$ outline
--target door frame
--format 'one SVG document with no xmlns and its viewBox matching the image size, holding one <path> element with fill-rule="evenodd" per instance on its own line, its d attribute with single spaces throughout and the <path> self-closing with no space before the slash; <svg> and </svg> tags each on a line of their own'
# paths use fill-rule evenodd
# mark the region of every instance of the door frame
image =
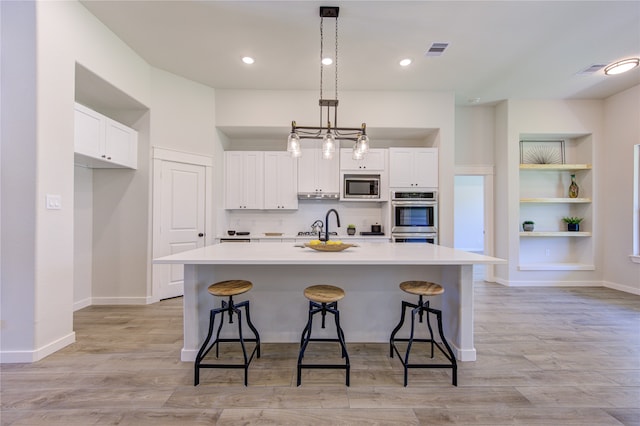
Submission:
<svg viewBox="0 0 640 426">
<path fill-rule="evenodd" d="M 211 245 L 215 240 L 213 210 L 213 157 L 174 150 L 165 148 L 153 147 L 152 154 L 152 239 L 150 243 L 152 248 L 152 259 L 158 257 L 161 249 L 161 239 L 160 230 L 161 224 L 162 198 L 161 173 L 163 162 L 170 162 L 187 164 L 205 167 L 205 191 L 204 210 L 205 228 L 204 245 Z M 158 275 L 154 268 L 154 264 L 151 264 L 151 287 L 148 291 L 150 302 L 153 303 L 160 301 L 160 283 Z"/>
<path fill-rule="evenodd" d="M 494 240 L 495 231 L 494 230 L 494 180 L 495 170 L 494 166 L 488 165 L 481 165 L 477 166 L 455 166 L 455 176 L 480 176 L 484 178 L 484 235 L 484 254 L 488 256 L 494 256 L 495 247 Z M 494 265 L 486 265 L 484 280 L 490 282 L 495 282 L 495 272 Z"/>
</svg>

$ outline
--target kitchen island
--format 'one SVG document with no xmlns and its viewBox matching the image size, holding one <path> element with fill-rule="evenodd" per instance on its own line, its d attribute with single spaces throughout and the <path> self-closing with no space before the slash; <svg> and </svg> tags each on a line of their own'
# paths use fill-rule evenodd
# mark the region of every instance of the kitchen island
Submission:
<svg viewBox="0 0 640 426">
<path fill-rule="evenodd" d="M 153 263 L 166 264 L 184 264 L 184 343 L 181 355 L 182 361 L 193 361 L 208 329 L 209 310 L 221 303 L 207 292 L 208 285 L 222 280 L 243 279 L 253 282 L 253 289 L 239 297 L 238 301 L 250 299 L 252 321 L 258 329 L 263 342 L 299 342 L 301 332 L 307 319 L 308 302 L 302 293 L 305 287 L 315 284 L 332 284 L 343 288 L 347 295 L 340 302 L 341 323 L 347 342 L 388 342 L 389 335 L 399 320 L 402 300 L 417 301 L 397 287 L 404 280 L 426 280 L 441 284 L 445 289 L 445 294 L 432 298 L 432 306 L 442 310 L 445 334 L 460 361 L 474 361 L 476 357 L 473 334 L 473 265 L 504 263 L 502 259 L 470 253 L 432 244 L 363 243 L 341 252 L 320 252 L 288 242 L 277 243 L 221 243 L 156 259 Z"/>
</svg>

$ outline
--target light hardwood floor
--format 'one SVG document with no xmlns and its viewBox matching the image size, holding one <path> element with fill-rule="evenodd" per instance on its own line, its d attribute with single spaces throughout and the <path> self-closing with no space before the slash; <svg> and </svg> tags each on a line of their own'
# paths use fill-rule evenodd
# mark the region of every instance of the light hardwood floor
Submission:
<svg viewBox="0 0 640 426">
<path fill-rule="evenodd" d="M 146 425 L 196 424 L 361 425 L 447 424 L 640 425 L 640 297 L 604 288 L 509 288 L 487 283 L 476 283 L 476 362 L 460 363 L 457 388 L 450 385 L 450 370 L 410 370 L 409 387 L 402 387 L 402 369 L 398 360 L 389 358 L 387 344 L 347 344 L 352 364 L 351 387 L 344 387 L 344 371 L 312 370 L 304 373 L 302 387 L 295 387 L 296 344 L 263 344 L 262 356 L 249 367 L 249 387 L 242 386 L 242 370 L 203 370 L 199 387 L 193 387 L 192 364 L 178 361 L 182 342 L 182 300 L 178 298 L 147 306 L 94 306 L 75 312 L 76 343 L 34 364 L 1 365 L 1 425 Z"/>
</svg>

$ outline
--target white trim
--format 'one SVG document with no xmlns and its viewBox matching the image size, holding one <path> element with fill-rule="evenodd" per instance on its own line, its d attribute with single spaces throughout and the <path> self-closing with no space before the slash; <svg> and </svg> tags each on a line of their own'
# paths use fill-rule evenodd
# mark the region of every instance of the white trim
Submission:
<svg viewBox="0 0 640 426">
<path fill-rule="evenodd" d="M 603 286 L 609 288 L 632 294 L 639 295 L 640 295 L 640 288 L 628 286 L 628 285 L 621 284 L 605 281 L 604 280 Z"/>
<path fill-rule="evenodd" d="M 144 305 L 153 303 L 153 299 L 150 295 L 146 297 L 92 297 L 92 305 Z"/>
<path fill-rule="evenodd" d="M 91 305 L 91 297 L 90 297 L 74 302 L 73 309 L 74 312 L 89 306 Z"/>
<path fill-rule="evenodd" d="M 59 350 L 75 342 L 76 340 L 74 331 L 65 336 L 42 347 L 34 350 L 14 351 L 0 351 L 0 363 L 32 363 L 38 361 Z"/>
<path fill-rule="evenodd" d="M 631 261 L 634 263 L 640 263 L 640 255 L 633 255 L 629 256 Z"/>
<path fill-rule="evenodd" d="M 153 159 L 183 163 L 198 165 L 208 167 L 213 167 L 213 157 L 192 153 L 184 152 L 165 148 L 153 147 Z"/>
</svg>

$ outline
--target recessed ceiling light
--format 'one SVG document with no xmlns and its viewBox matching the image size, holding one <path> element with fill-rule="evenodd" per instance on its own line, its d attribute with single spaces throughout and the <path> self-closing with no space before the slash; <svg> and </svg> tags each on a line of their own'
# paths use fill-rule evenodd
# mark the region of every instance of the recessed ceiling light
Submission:
<svg viewBox="0 0 640 426">
<path fill-rule="evenodd" d="M 242 61 L 246 64 L 253 64 L 255 62 L 254 58 L 246 56 L 242 58 Z"/>
<path fill-rule="evenodd" d="M 332 58 L 327 57 L 323 58 L 322 61 L 321 61 L 323 65 L 331 65 L 333 62 Z"/>
<path fill-rule="evenodd" d="M 409 66 L 412 62 L 413 61 L 409 58 L 404 58 L 406 59 L 403 59 L 399 62 L 400 66 L 404 67 Z"/>
<path fill-rule="evenodd" d="M 613 75 L 623 73 L 632 69 L 636 67 L 640 64 L 640 58 L 629 58 L 611 64 L 605 67 L 604 72 L 606 75 Z"/>
</svg>

